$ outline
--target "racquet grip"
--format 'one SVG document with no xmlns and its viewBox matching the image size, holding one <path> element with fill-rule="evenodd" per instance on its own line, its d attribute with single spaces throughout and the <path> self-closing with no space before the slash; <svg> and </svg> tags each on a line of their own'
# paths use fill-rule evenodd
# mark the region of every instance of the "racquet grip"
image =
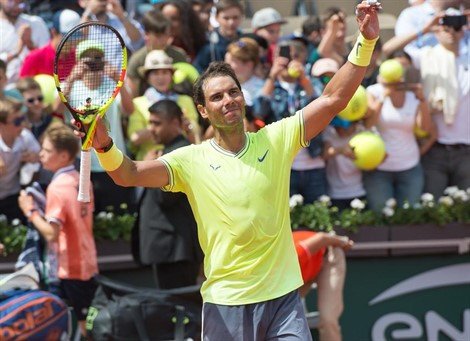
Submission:
<svg viewBox="0 0 470 341">
<path fill-rule="evenodd" d="M 90 181 L 91 159 L 91 148 L 86 150 L 81 150 L 80 174 L 79 181 L 78 202 L 90 202 Z"/>
</svg>

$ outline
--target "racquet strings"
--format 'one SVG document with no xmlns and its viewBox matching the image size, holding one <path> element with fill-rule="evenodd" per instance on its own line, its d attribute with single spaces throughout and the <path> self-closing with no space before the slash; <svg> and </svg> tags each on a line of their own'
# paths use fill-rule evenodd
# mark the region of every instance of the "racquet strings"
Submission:
<svg viewBox="0 0 470 341">
<path fill-rule="evenodd" d="M 82 114 L 81 120 L 85 119 L 87 114 L 94 114 L 110 100 L 118 84 L 120 74 L 123 64 L 123 51 L 121 42 L 112 30 L 102 25 L 91 25 L 82 27 L 70 34 L 59 52 L 57 67 L 57 74 L 64 96 L 72 110 Z"/>
</svg>

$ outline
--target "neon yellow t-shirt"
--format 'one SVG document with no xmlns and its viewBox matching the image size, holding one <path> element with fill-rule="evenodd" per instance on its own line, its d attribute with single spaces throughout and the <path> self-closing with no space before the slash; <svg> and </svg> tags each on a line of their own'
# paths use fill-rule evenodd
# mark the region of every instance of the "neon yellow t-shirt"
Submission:
<svg viewBox="0 0 470 341">
<path fill-rule="evenodd" d="M 290 170 L 293 159 L 301 147 L 306 147 L 303 114 L 299 111 L 297 114 L 267 126 L 256 133 L 246 133 L 246 142 L 242 150 L 236 154 L 224 150 L 212 140 L 178 149 L 161 157 L 168 170 L 170 181 L 164 190 L 186 193 L 198 225 L 198 234 L 201 247 L 205 254 L 204 269 L 207 280 L 203 284 L 201 293 L 205 302 L 226 305 L 236 305 L 256 303 L 280 297 L 300 287 L 303 283 L 291 232 L 289 206 L 289 188 Z"/>
</svg>

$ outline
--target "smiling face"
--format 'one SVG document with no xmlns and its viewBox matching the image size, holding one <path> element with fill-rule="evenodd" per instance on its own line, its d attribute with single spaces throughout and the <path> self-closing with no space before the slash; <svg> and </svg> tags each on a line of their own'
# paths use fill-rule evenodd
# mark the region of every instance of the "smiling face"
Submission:
<svg viewBox="0 0 470 341">
<path fill-rule="evenodd" d="M 229 76 L 216 76 L 206 80 L 203 86 L 205 102 L 205 105 L 200 104 L 197 106 L 198 110 L 202 117 L 208 119 L 215 129 L 230 129 L 241 125 L 243 128 L 243 120 L 245 116 L 245 101 L 242 92 L 239 88 L 234 80 Z"/>
</svg>

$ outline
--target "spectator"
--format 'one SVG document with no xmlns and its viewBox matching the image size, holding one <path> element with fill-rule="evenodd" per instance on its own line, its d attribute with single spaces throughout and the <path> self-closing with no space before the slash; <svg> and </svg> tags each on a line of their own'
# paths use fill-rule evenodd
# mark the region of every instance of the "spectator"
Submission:
<svg viewBox="0 0 470 341">
<path fill-rule="evenodd" d="M 148 108 L 153 104 L 164 99 L 169 99 L 175 101 L 181 108 L 185 116 L 185 127 L 184 131 L 192 143 L 200 142 L 200 136 L 197 111 L 192 100 L 189 96 L 176 93 L 172 88 L 172 79 L 174 68 L 170 57 L 160 50 L 153 50 L 147 55 L 144 66 L 139 69 L 141 75 L 151 85 L 145 92 L 143 96 L 138 97 L 133 100 L 135 110 L 129 119 L 128 134 L 130 142 L 131 150 L 134 154 L 136 160 L 143 160 L 145 156 L 149 151 L 162 147 L 154 144 L 152 132 L 148 124 L 150 114 Z"/>
<path fill-rule="evenodd" d="M 196 13 L 192 9 L 189 2 L 181 0 L 166 0 L 156 4 L 157 8 L 171 21 L 171 35 L 173 39 L 172 45 L 182 48 L 187 53 L 191 60 L 195 59 L 197 54 L 201 48 L 206 42 L 206 35 L 203 26 Z"/>
<path fill-rule="evenodd" d="M 216 5 L 216 14 L 215 18 L 219 25 L 209 35 L 209 42 L 204 45 L 198 52 L 193 64 L 198 70 L 200 73 L 206 69 L 210 62 L 224 60 L 225 53 L 228 45 L 239 38 L 241 33 L 239 29 L 244 13 L 243 7 L 239 0 L 219 0 Z"/>
<path fill-rule="evenodd" d="M 290 165 L 297 152 L 325 127 L 334 116 L 346 106 L 360 84 L 379 33 L 377 10 L 364 2 L 358 5 L 358 25 L 362 33 L 346 63 L 336 74 L 325 89 L 321 97 L 306 106 L 295 115 L 265 127 L 256 133 L 246 133 L 244 127 L 245 104 L 240 85 L 233 71 L 226 63 L 213 62 L 195 84 L 194 97 L 200 115 L 210 121 L 215 131 L 214 139 L 197 145 L 185 146 L 152 161 L 133 161 L 125 157 L 112 143 L 103 121 L 98 118 L 93 147 L 99 150 L 111 148 L 99 156 L 103 166 L 118 184 L 126 186 L 160 187 L 168 191 L 186 193 L 198 225 L 200 243 L 205 255 L 204 264 L 206 280 L 200 290 L 204 301 L 202 338 L 218 340 L 243 338 L 249 340 L 282 339 L 311 340 L 302 305 L 297 290 L 303 283 L 290 228 L 288 200 Z M 77 130 L 77 136 L 84 136 Z"/>
<path fill-rule="evenodd" d="M 287 22 L 283 19 L 278 11 L 271 7 L 267 7 L 259 10 L 256 12 L 254 14 L 251 21 L 251 26 L 255 34 L 264 38 L 265 38 L 268 43 L 267 64 L 272 65 L 273 63 L 274 53 L 278 42 L 281 35 L 281 26 Z"/>
<path fill-rule="evenodd" d="M 346 16 L 343 10 L 337 7 L 329 7 L 322 15 L 322 26 L 324 27 L 324 31 L 318 47 L 318 52 L 321 57 L 334 59 L 341 66 L 346 60 L 348 50 L 345 42 L 346 34 Z"/>
<path fill-rule="evenodd" d="M 58 277 L 60 281 L 59 296 L 64 298 L 72 308 L 78 320 L 82 336 L 86 337 L 85 319 L 96 289 L 96 284 L 92 278 L 98 271 L 96 249 L 93 234 L 93 197 L 90 203 L 82 203 L 77 201 L 79 175 L 74 166 L 74 162 L 79 150 L 79 142 L 70 129 L 61 123 L 57 123 L 47 129 L 40 154 L 41 162 L 44 168 L 54 172 L 53 181 L 49 184 L 46 194 L 47 203 L 44 217 L 39 214 L 32 197 L 22 190 L 17 200 L 22 212 L 48 242 L 57 242 L 59 251 L 58 258 Z"/>
<path fill-rule="evenodd" d="M 171 45 L 171 40 L 170 36 L 171 24 L 170 20 L 166 17 L 157 9 L 152 9 L 145 13 L 142 20 L 145 34 L 145 46 L 134 53 L 129 60 L 126 83 L 130 88 L 133 96 L 141 96 L 148 87 L 146 80 L 141 77 L 138 71 L 140 67 L 144 65 L 145 59 L 148 53 L 153 50 L 164 50 L 167 55 L 172 58 L 174 63 L 184 62 L 188 62 L 188 57 L 183 49 Z"/>
<path fill-rule="evenodd" d="M 6 62 L 7 66 L 7 80 L 6 89 L 12 89 L 18 78 L 21 65 L 28 52 L 46 44 L 50 39 L 49 31 L 46 24 L 40 17 L 24 14 L 24 2 L 21 0 L 0 0 L 0 35 L 2 42 L 0 45 L 0 58 Z"/>
<path fill-rule="evenodd" d="M 39 85 L 33 78 L 27 77 L 19 80 L 16 85 L 17 88 L 20 92 L 24 100 L 24 104 L 26 108 L 26 116 L 30 129 L 37 140 L 40 141 L 40 137 L 52 121 L 54 117 L 47 110 L 44 103 L 44 98 Z"/>
<path fill-rule="evenodd" d="M 145 188 L 139 207 L 138 222 L 136 226 L 139 230 L 139 245 L 140 261 L 144 264 L 153 265 L 157 288 L 166 289 L 195 285 L 202 262 L 202 252 L 199 245 L 197 233 L 197 226 L 186 195 L 182 193 L 171 193 L 165 192 L 158 188 Z M 164 99 L 153 104 L 149 109 L 150 114 L 149 129 L 156 144 L 164 145 L 164 149 L 158 152 L 151 152 L 146 155 L 146 160 L 151 160 L 191 143 L 182 135 L 183 129 L 182 124 L 183 114 L 180 108 L 174 101 Z"/>
<path fill-rule="evenodd" d="M 412 204 L 419 202 L 424 186 L 424 177 L 420 159 L 419 148 L 414 133 L 415 125 L 427 132 L 430 128 L 430 115 L 427 103 L 420 85 L 408 90 L 400 87 L 403 82 L 403 68 L 397 60 L 387 60 L 385 66 L 381 68 L 379 82 L 367 88 L 369 108 L 365 121 L 366 129 L 376 126 L 385 143 L 387 155 L 385 160 L 376 170 L 363 172 L 363 180 L 367 195 L 368 206 L 372 209 L 380 212 L 388 199 L 395 198 L 399 208 L 406 202 Z M 397 74 L 391 79 L 386 78 L 384 72 L 387 66 L 397 70 Z"/>
<path fill-rule="evenodd" d="M 25 77 L 29 76 L 32 77 L 39 74 L 44 74 L 53 75 L 53 71 L 55 55 L 55 52 L 64 35 L 74 27 L 80 23 L 80 16 L 75 12 L 69 9 L 65 9 L 55 13 L 52 20 L 52 27 L 50 31 L 52 38 L 49 43 L 28 53 L 25 58 L 20 70 L 19 77 Z M 64 64 L 71 65 L 71 61 L 65 61 Z M 70 60 L 74 58 L 73 53 L 70 53 Z"/>
<path fill-rule="evenodd" d="M 469 53 L 462 24 L 444 25 L 440 20 L 444 15 L 451 16 L 461 16 L 461 12 L 450 7 L 445 13 L 438 14 L 430 19 L 423 30 L 435 32 L 438 44 L 434 46 L 426 46 L 419 49 L 408 49 L 409 54 L 412 58 L 414 67 L 419 68 L 424 93 L 431 111 L 433 121 L 437 128 L 437 141 L 423 157 L 423 165 L 425 177 L 425 186 L 424 191 L 433 194 L 436 198 L 440 197 L 447 186 L 453 185 L 463 189 L 470 187 L 470 175 L 467 171 L 469 165 L 468 151 L 470 147 L 470 124 L 468 112 L 470 105 L 470 74 L 468 61 Z M 402 36 L 396 48 L 400 48 L 418 36 L 418 31 L 409 30 L 406 35 Z"/>
<path fill-rule="evenodd" d="M 299 290 L 301 297 L 305 297 L 311 289 L 313 283 L 317 282 L 317 306 L 319 314 L 319 324 L 318 326 L 320 341 L 339 341 L 342 339 L 339 318 L 343 310 L 343 292 L 344 282 L 346 275 L 346 262 L 344 251 L 352 248 L 353 242 L 346 237 L 339 236 L 322 232 L 306 231 L 299 231 L 293 231 L 293 235 L 304 284 Z"/>
<path fill-rule="evenodd" d="M 429 0 L 419 5 L 408 7 L 403 10 L 398 17 L 395 26 L 395 36 L 392 40 L 399 39 L 412 33 L 418 33 L 416 38 L 410 41 L 404 48 L 407 53 L 412 53 L 425 46 L 436 46 L 439 42 L 437 36 L 430 30 L 426 28 L 432 19 L 443 12 L 450 7 L 459 8 L 463 0 Z M 393 45 L 393 41 L 388 43 Z"/>
<path fill-rule="evenodd" d="M 6 98 L 0 100 L 0 210 L 10 221 L 16 217 L 24 221 L 24 217 L 17 203 L 17 198 L 20 191 L 20 181 L 19 176 L 22 165 L 26 163 L 35 163 L 39 161 L 39 156 L 40 146 L 34 136 L 29 130 L 25 128 L 25 115 L 22 111 L 22 103 L 14 99 Z"/>
<path fill-rule="evenodd" d="M 107 24 L 115 28 L 121 35 L 127 48 L 132 52 L 136 51 L 144 45 L 144 33 L 140 23 L 133 19 L 128 17 L 121 4 L 120 0 L 78 0 L 79 5 L 84 9 L 81 19 L 83 22 L 96 21 Z M 94 28 L 98 30 L 100 28 Z"/>
<path fill-rule="evenodd" d="M 359 123 L 345 120 L 339 117 L 335 117 L 330 124 L 324 131 L 323 136 L 325 141 L 323 158 L 326 160 L 326 175 L 328 186 L 328 195 L 332 200 L 332 206 L 336 207 L 340 210 L 351 208 L 351 202 L 355 199 L 366 200 L 366 194 L 362 180 L 362 171 L 354 165 L 355 155 L 349 144 L 349 140 L 357 133 L 364 129 Z"/>
<path fill-rule="evenodd" d="M 255 70 L 255 75 L 264 80 L 265 80 L 271 68 L 271 64 L 268 60 L 269 45 L 266 39 L 254 33 L 243 33 L 240 38 L 250 38 L 256 41 L 258 45 L 259 51 L 259 61 L 258 66 Z"/>
<path fill-rule="evenodd" d="M 225 55 L 225 60 L 232 68 L 235 72 L 241 84 L 244 95 L 249 106 L 253 105 L 253 101 L 259 94 L 264 85 L 264 80 L 259 77 L 255 74 L 256 69 L 260 61 L 258 44 L 252 38 L 240 38 L 239 40 L 228 45 L 227 51 Z"/>
</svg>

